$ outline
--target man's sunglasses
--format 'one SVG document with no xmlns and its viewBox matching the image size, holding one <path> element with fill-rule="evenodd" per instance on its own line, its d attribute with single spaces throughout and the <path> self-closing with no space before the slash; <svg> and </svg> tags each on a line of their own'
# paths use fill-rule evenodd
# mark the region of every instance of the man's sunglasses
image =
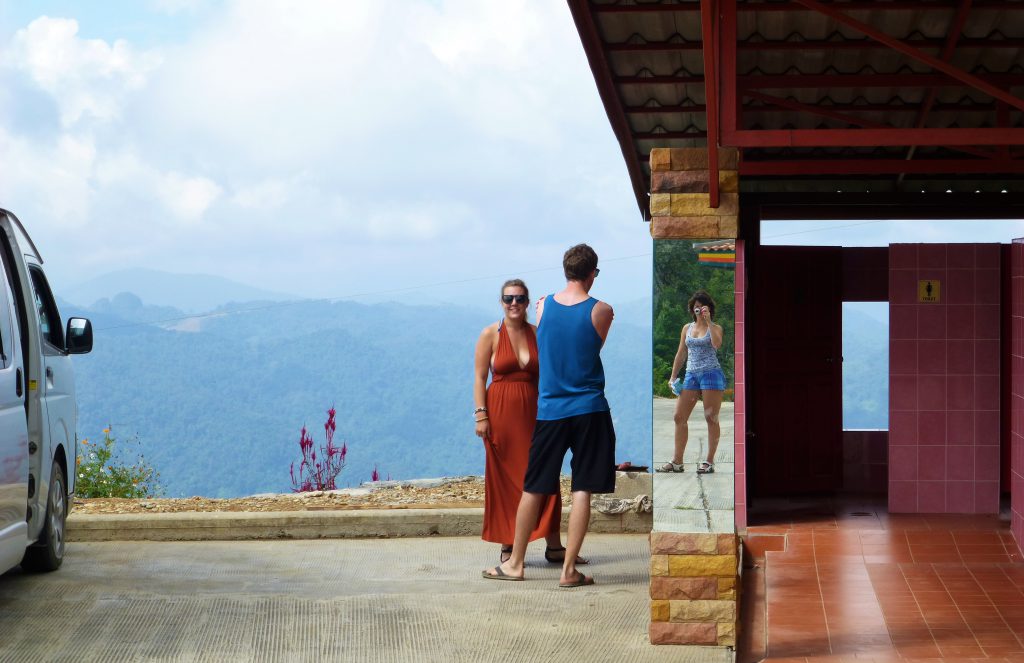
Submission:
<svg viewBox="0 0 1024 663">
<path fill-rule="evenodd" d="M 527 295 L 502 295 L 501 298 L 503 303 L 508 304 L 512 304 L 514 300 L 517 304 L 524 304 L 529 301 Z"/>
</svg>

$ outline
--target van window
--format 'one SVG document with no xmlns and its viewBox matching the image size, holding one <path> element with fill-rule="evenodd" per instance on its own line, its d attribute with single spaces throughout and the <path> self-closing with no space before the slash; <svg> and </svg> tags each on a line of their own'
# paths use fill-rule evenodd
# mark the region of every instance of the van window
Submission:
<svg viewBox="0 0 1024 663">
<path fill-rule="evenodd" d="M 6 368 L 10 365 L 13 348 L 13 325 L 11 315 L 12 308 L 9 304 L 13 298 L 10 291 L 9 285 L 5 282 L 0 284 L 0 368 Z"/>
<path fill-rule="evenodd" d="M 41 333 L 45 340 L 57 349 L 64 350 L 63 332 L 59 314 L 46 279 L 42 271 L 35 267 L 31 267 L 30 271 L 32 279 L 36 311 L 38 315 Z"/>
</svg>

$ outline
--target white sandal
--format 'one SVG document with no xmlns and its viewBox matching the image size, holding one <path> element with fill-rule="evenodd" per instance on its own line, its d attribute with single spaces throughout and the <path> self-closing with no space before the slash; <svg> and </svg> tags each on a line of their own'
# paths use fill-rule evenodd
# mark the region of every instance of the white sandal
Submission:
<svg viewBox="0 0 1024 663">
<path fill-rule="evenodd" d="M 709 462 L 702 462 L 698 468 L 697 471 L 698 474 L 706 474 L 715 473 L 714 464 Z"/>
<path fill-rule="evenodd" d="M 670 461 L 656 468 L 656 472 L 665 473 L 677 473 L 685 471 L 683 463 L 676 464 Z"/>
</svg>

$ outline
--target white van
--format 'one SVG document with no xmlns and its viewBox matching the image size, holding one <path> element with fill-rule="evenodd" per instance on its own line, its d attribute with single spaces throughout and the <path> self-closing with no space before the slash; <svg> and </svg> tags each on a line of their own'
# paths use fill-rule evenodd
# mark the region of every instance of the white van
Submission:
<svg viewBox="0 0 1024 663">
<path fill-rule="evenodd" d="M 64 327 L 42 268 L 42 258 L 19 220 L 11 213 L 0 208 L 0 372 L 0 574 L 19 564 L 27 571 L 54 571 L 63 561 L 66 518 L 74 488 L 74 470 L 77 451 L 75 387 L 70 355 L 90 352 L 92 345 L 92 324 L 85 318 L 71 318 Z"/>
</svg>

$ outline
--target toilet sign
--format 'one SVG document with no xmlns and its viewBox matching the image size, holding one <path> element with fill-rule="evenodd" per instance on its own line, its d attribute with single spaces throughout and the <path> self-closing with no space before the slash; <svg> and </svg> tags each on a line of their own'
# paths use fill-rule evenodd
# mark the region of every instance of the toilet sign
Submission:
<svg viewBox="0 0 1024 663">
<path fill-rule="evenodd" d="M 940 281 L 936 280 L 919 280 L 918 293 L 918 301 L 921 303 L 938 303 L 940 300 Z"/>
</svg>

